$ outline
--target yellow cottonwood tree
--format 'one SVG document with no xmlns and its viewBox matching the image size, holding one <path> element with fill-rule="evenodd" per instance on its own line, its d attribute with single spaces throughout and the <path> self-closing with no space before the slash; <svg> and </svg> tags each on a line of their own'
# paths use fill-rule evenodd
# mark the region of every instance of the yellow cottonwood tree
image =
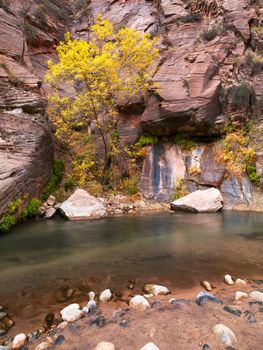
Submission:
<svg viewBox="0 0 263 350">
<path fill-rule="evenodd" d="M 65 36 L 65 42 L 61 42 L 57 48 L 58 62 L 49 61 L 46 79 L 53 86 L 53 93 L 49 95 L 50 114 L 57 128 L 57 136 L 65 140 L 69 140 L 73 133 L 78 130 L 87 131 L 90 125 L 95 123 L 103 142 L 105 155 L 104 164 L 104 169 L 109 168 L 116 153 L 120 152 L 117 141 L 116 132 L 119 120 L 118 113 L 118 107 L 128 105 L 136 96 L 143 96 L 152 85 L 150 67 L 158 56 L 158 50 L 156 46 L 156 40 L 151 40 L 149 36 L 130 28 L 125 28 L 115 31 L 113 25 L 99 15 L 91 29 L 90 42 L 73 39 L 68 32 Z M 67 95 L 61 92 L 60 86 L 65 83 L 74 87 L 75 92 Z"/>
</svg>

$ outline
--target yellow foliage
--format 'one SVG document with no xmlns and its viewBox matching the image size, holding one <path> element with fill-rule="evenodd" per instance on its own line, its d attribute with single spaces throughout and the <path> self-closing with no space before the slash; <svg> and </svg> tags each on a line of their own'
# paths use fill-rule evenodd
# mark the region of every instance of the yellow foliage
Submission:
<svg viewBox="0 0 263 350">
<path fill-rule="evenodd" d="M 57 48 L 58 62 L 48 61 L 48 68 L 45 80 L 51 84 L 53 91 L 49 96 L 49 114 L 57 129 L 56 135 L 64 141 L 68 142 L 73 149 L 77 132 L 80 139 L 89 132 L 92 121 L 98 129 L 104 145 L 105 157 L 105 165 L 108 156 L 112 158 L 121 151 L 113 131 L 117 131 L 118 119 L 118 106 L 129 104 L 132 99 L 137 96 L 143 96 L 153 85 L 151 78 L 152 74 L 150 68 L 155 60 L 159 55 L 155 39 L 151 40 L 148 34 L 143 34 L 131 28 L 125 28 L 115 31 L 113 25 L 99 15 L 91 29 L 91 42 L 73 39 L 69 32 L 65 36 L 65 42 L 61 42 Z M 74 167 L 85 173 L 93 166 L 88 160 Z M 65 91 L 61 91 L 60 86 L 64 84 L 71 87 L 69 95 L 65 95 Z M 75 95 L 71 94 L 74 87 Z"/>
<path fill-rule="evenodd" d="M 227 169 L 239 179 L 246 171 L 247 167 L 254 163 L 255 158 L 256 154 L 255 148 L 249 147 L 249 141 L 248 137 L 243 136 L 239 131 L 235 133 L 231 133 L 227 134 L 224 140 L 222 145 L 222 149 L 216 153 L 216 160 L 225 164 Z"/>
</svg>

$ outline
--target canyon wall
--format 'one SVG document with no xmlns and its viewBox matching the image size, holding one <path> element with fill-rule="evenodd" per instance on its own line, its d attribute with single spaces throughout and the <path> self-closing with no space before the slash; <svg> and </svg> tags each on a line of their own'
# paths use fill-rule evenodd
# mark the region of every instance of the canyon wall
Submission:
<svg viewBox="0 0 263 350">
<path fill-rule="evenodd" d="M 89 30 L 95 16 L 100 12 L 117 27 L 129 26 L 143 32 L 158 36 L 158 44 L 161 54 L 160 60 L 156 63 L 156 72 L 154 78 L 158 88 L 151 95 L 147 103 L 124 114 L 119 133 L 124 142 L 133 143 L 143 134 L 170 137 L 178 133 L 200 138 L 200 143 L 191 151 L 182 150 L 180 146 L 163 142 L 148 147 L 142 170 L 141 190 L 146 197 L 170 201 L 178 179 L 185 179 L 187 191 L 214 186 L 220 188 L 228 204 L 250 204 L 253 200 L 252 186 L 245 174 L 240 180 L 226 173 L 226 167 L 215 162 L 214 151 L 219 141 L 215 139 L 223 135 L 229 125 L 242 129 L 252 120 L 260 121 L 262 97 L 263 62 L 255 63 L 263 52 L 262 17 L 263 11 L 261 1 L 243 0 L 102 0 L 77 1 L 56 0 L 33 2 L 28 6 L 28 1 L 1 0 L 0 15 L 0 162 L 0 216 L 5 210 L 8 202 L 27 192 L 30 197 L 38 194 L 51 175 L 53 151 L 50 127 L 45 110 L 46 105 L 44 77 L 47 59 L 55 57 L 55 47 L 66 31 L 70 30 L 77 39 L 89 40 Z M 257 151 L 257 173 L 262 176 L 261 135 L 259 131 L 254 141 Z"/>
</svg>

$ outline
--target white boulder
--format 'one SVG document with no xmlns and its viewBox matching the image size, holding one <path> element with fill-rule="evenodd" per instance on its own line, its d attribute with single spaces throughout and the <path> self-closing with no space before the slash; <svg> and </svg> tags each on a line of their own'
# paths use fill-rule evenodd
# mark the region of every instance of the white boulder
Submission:
<svg viewBox="0 0 263 350">
<path fill-rule="evenodd" d="M 140 295 L 136 295 L 130 300 L 129 304 L 132 309 L 139 311 L 144 311 L 150 308 L 150 305 L 147 299 L 144 297 Z"/>
<path fill-rule="evenodd" d="M 256 301 L 263 302 L 263 293 L 258 291 L 253 291 L 249 293 L 249 297 Z"/>
<path fill-rule="evenodd" d="M 157 295 L 166 295 L 170 293 L 170 291 L 165 286 L 152 284 L 147 284 L 143 287 L 143 291 L 148 294 Z"/>
<path fill-rule="evenodd" d="M 107 289 L 102 292 L 101 293 L 99 297 L 99 301 L 102 302 L 106 302 L 110 300 L 112 296 L 112 294 L 110 290 L 111 289 Z"/>
<path fill-rule="evenodd" d="M 115 348 L 114 344 L 113 344 L 109 342 L 101 342 L 96 346 L 95 350 L 115 350 Z"/>
<path fill-rule="evenodd" d="M 206 190 L 198 190 L 170 203 L 171 209 L 175 210 L 195 212 L 216 212 L 220 210 L 223 206 L 224 201 L 222 196 L 219 190 L 215 188 L 210 188 Z"/>
<path fill-rule="evenodd" d="M 48 342 L 43 342 L 39 344 L 35 349 L 36 350 L 42 350 L 49 349 L 51 344 Z"/>
<path fill-rule="evenodd" d="M 234 333 L 231 329 L 226 326 L 222 324 L 218 324 L 213 327 L 213 333 L 217 335 L 220 341 L 226 346 L 230 346 L 230 347 L 234 346 L 237 342 L 237 339 Z"/>
<path fill-rule="evenodd" d="M 73 322 L 79 319 L 83 316 L 83 312 L 80 309 L 80 308 L 79 304 L 75 303 L 69 305 L 62 310 L 60 311 L 63 321 L 72 322 Z"/>
<path fill-rule="evenodd" d="M 45 219 L 51 219 L 56 213 L 56 209 L 52 207 L 48 209 L 47 209 L 45 213 Z"/>
<path fill-rule="evenodd" d="M 160 350 L 159 347 L 157 347 L 154 343 L 150 342 L 151 343 L 148 343 L 141 348 L 140 350 Z"/>
<path fill-rule="evenodd" d="M 96 198 L 92 196 L 82 189 L 77 189 L 68 199 L 61 204 L 60 209 L 63 215 L 67 217 L 70 220 L 84 220 L 98 218 L 102 217 L 106 215 L 106 207 Z"/>
<path fill-rule="evenodd" d="M 23 333 L 19 333 L 21 334 L 16 335 L 13 340 L 12 345 L 12 349 L 16 350 L 24 346 L 25 343 L 27 338 L 25 334 Z"/>
</svg>

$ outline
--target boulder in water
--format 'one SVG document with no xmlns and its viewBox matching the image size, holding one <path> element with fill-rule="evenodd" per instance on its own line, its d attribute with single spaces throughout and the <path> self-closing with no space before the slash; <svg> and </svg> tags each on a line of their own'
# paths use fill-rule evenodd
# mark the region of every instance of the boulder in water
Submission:
<svg viewBox="0 0 263 350">
<path fill-rule="evenodd" d="M 224 200 L 219 190 L 215 188 L 211 188 L 206 190 L 198 190 L 172 202 L 170 205 L 172 210 L 188 211 L 193 212 L 216 212 L 222 209 Z"/>
<path fill-rule="evenodd" d="M 106 208 L 101 201 L 87 193 L 84 189 L 77 189 L 68 199 L 61 204 L 60 209 L 63 215 L 70 220 L 82 220 L 93 219 L 102 217 L 106 215 Z"/>
</svg>

